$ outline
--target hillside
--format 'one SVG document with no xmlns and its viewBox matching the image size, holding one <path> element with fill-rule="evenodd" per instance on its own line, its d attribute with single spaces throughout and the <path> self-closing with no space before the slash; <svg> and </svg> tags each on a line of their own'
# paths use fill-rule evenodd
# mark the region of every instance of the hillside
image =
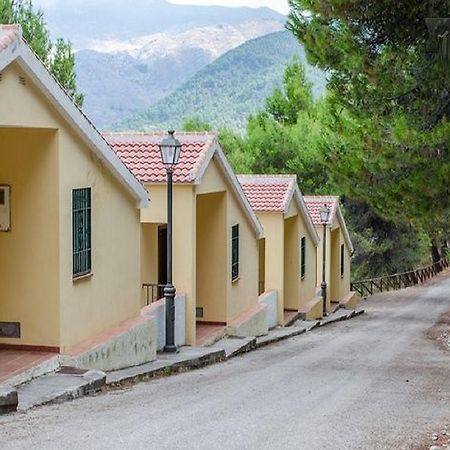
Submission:
<svg viewBox="0 0 450 450">
<path fill-rule="evenodd" d="M 128 40 L 97 41 L 93 47 L 97 50 L 82 50 L 76 53 L 76 63 L 77 81 L 80 91 L 85 93 L 84 109 L 90 118 L 101 128 L 106 128 L 138 111 L 149 107 L 165 96 L 174 91 L 201 69 L 219 56 L 249 40 L 282 29 L 283 24 L 277 21 L 257 19 L 236 25 L 226 24 L 196 28 L 177 33 L 160 33 Z"/>
<path fill-rule="evenodd" d="M 160 100 L 156 105 L 117 124 L 114 128 L 123 130 L 130 129 L 165 129 L 171 127 L 179 130 L 185 118 L 195 116 L 217 128 L 224 126 L 235 129 L 243 129 L 249 114 L 253 113 L 263 106 L 265 98 L 271 93 L 276 85 L 280 85 L 285 67 L 295 55 L 306 65 L 306 59 L 303 49 L 289 32 L 277 32 L 247 42 L 219 58 L 200 71 L 173 93 Z M 325 90 L 325 76 L 322 72 L 310 66 L 306 66 L 307 77 L 313 82 L 315 95 L 319 95 Z"/>
</svg>

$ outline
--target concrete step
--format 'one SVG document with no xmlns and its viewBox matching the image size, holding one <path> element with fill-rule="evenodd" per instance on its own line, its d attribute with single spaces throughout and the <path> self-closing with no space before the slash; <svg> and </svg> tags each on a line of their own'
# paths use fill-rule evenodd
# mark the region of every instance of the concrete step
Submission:
<svg viewBox="0 0 450 450">
<path fill-rule="evenodd" d="M 339 321 L 346 320 L 350 318 L 353 311 L 346 310 L 342 309 L 338 309 L 337 311 L 325 317 L 320 320 L 320 325 L 318 326 L 322 327 Z"/>
<path fill-rule="evenodd" d="M 8 386 L 0 385 L 0 415 L 9 413 L 17 411 L 18 401 L 17 389 Z"/>
<path fill-rule="evenodd" d="M 293 311 L 285 310 L 284 313 L 284 318 L 283 322 L 285 327 L 289 327 L 295 324 L 299 319 L 302 315 L 302 313 L 298 311 Z"/>
<path fill-rule="evenodd" d="M 304 327 L 293 326 L 288 328 L 276 328 L 269 331 L 268 335 L 256 338 L 256 347 L 258 348 L 277 342 L 287 339 L 291 337 L 297 336 L 306 332 L 308 328 Z"/>
<path fill-rule="evenodd" d="M 51 374 L 44 375 L 29 382 L 17 387 L 18 401 L 18 411 L 23 411 L 38 406 L 44 405 L 53 402 L 70 400 L 97 392 L 105 385 L 106 379 L 106 374 L 100 371 L 94 370 L 88 370 L 81 373 L 73 373 L 55 372 Z"/>
<path fill-rule="evenodd" d="M 229 359 L 240 354 L 248 352 L 254 350 L 256 347 L 256 343 L 257 339 L 254 337 L 241 338 L 233 337 L 226 337 L 215 343 L 211 348 L 223 349 L 225 351 L 225 355 L 226 359 Z"/>
<path fill-rule="evenodd" d="M 110 372 L 107 373 L 106 384 L 110 386 L 119 386 L 125 384 L 143 381 L 159 376 L 166 376 L 174 373 L 191 370 L 209 365 L 226 360 L 225 350 L 212 347 L 181 347 L 178 353 L 171 354 L 169 353 L 160 353 L 155 361 L 137 366 Z"/>
</svg>

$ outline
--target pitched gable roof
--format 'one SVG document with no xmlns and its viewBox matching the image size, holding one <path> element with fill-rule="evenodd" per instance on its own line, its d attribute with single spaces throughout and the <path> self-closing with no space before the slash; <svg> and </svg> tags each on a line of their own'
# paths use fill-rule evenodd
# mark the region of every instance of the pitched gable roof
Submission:
<svg viewBox="0 0 450 450">
<path fill-rule="evenodd" d="M 218 142 L 217 134 L 210 132 L 177 132 L 176 136 L 182 145 L 179 162 L 174 170 L 173 179 L 175 184 L 200 184 L 203 176 L 212 159 L 216 160 L 241 207 L 251 224 L 258 238 L 262 237 L 263 231 L 261 225 Z M 119 157 L 142 183 L 153 184 L 162 184 L 166 182 L 166 171 L 162 163 L 158 145 L 167 134 L 166 132 L 120 132 L 118 133 L 103 133 L 104 137 Z"/>
<path fill-rule="evenodd" d="M 328 220 L 327 225 L 332 225 L 336 216 L 336 213 L 339 207 L 339 197 L 335 196 L 305 196 L 304 199 L 313 222 L 316 225 L 321 225 L 323 224 L 320 217 L 320 211 L 323 206 L 326 205 L 330 208 L 330 215 Z"/>
<path fill-rule="evenodd" d="M 257 212 L 276 212 L 285 214 L 288 210 L 292 200 L 295 200 L 300 210 L 314 242 L 318 244 L 319 238 L 316 230 L 307 209 L 301 193 L 298 186 L 296 175 L 239 175 L 238 179 L 253 209 Z"/>
<path fill-rule="evenodd" d="M 353 253 L 354 249 L 341 209 L 339 205 L 339 197 L 335 196 L 305 196 L 304 199 L 313 222 L 316 226 L 323 225 L 320 218 L 320 210 L 325 204 L 331 209 L 329 218 L 327 225 L 331 227 L 336 218 L 342 231 L 350 253 Z"/>
<path fill-rule="evenodd" d="M 148 195 L 143 187 L 115 154 L 92 123 L 75 104 L 72 99 L 52 75 L 22 37 L 21 28 L 17 25 L 0 25 L 0 71 L 13 62 L 17 62 L 21 68 L 30 78 L 48 100 L 58 111 L 89 147 L 136 200 L 140 208 L 148 205 Z"/>
<path fill-rule="evenodd" d="M 238 175 L 238 178 L 251 205 L 256 212 L 286 212 L 289 206 L 290 199 L 292 198 L 292 192 L 296 183 L 296 176 L 262 175 Z"/>
<path fill-rule="evenodd" d="M 166 183 L 166 170 L 162 162 L 159 146 L 160 142 L 166 137 L 167 133 L 159 132 L 120 132 L 118 133 L 103 133 L 104 137 L 119 157 L 138 179 L 143 183 Z M 177 132 L 176 136 L 182 144 L 182 150 L 179 161 L 174 172 L 174 183 L 195 183 L 201 172 L 202 168 L 212 155 L 217 136 L 213 133 Z"/>
</svg>

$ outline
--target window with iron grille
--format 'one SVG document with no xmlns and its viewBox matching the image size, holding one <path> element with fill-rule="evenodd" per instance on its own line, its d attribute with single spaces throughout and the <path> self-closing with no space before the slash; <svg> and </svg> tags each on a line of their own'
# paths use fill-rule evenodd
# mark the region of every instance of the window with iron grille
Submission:
<svg viewBox="0 0 450 450">
<path fill-rule="evenodd" d="M 301 239 L 300 266 L 300 273 L 302 280 L 305 276 L 306 272 L 306 237 L 302 237 Z"/>
<path fill-rule="evenodd" d="M 91 273 L 91 188 L 82 188 L 72 190 L 72 205 L 73 249 L 73 276 L 76 277 Z"/>
<path fill-rule="evenodd" d="M 232 268 L 231 266 L 232 272 L 232 280 L 234 281 L 238 279 L 239 277 L 239 225 L 237 224 L 232 227 Z"/>
<path fill-rule="evenodd" d="M 341 279 L 344 275 L 345 267 L 345 259 L 344 248 L 344 244 L 341 244 L 340 251 L 340 271 Z"/>
</svg>

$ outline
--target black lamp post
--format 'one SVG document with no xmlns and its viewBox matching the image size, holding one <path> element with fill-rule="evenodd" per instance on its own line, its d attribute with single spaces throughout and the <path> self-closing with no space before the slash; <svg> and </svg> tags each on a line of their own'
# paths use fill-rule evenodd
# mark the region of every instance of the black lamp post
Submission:
<svg viewBox="0 0 450 450">
<path fill-rule="evenodd" d="M 169 131 L 167 137 L 159 144 L 162 160 L 167 172 L 167 283 L 164 289 L 166 325 L 166 343 L 164 349 L 167 352 L 176 353 L 178 350 L 175 344 L 175 296 L 176 290 L 172 283 L 172 217 L 173 203 L 172 205 L 173 172 L 175 167 L 178 162 L 181 150 L 181 144 L 174 136 L 174 131 Z"/>
<path fill-rule="evenodd" d="M 327 296 L 326 270 L 326 227 L 329 219 L 330 213 L 330 209 L 327 204 L 324 204 L 320 211 L 320 215 L 321 221 L 323 225 L 323 242 L 322 275 L 321 292 L 323 300 L 323 315 L 326 316 L 327 314 L 326 302 Z"/>
</svg>

